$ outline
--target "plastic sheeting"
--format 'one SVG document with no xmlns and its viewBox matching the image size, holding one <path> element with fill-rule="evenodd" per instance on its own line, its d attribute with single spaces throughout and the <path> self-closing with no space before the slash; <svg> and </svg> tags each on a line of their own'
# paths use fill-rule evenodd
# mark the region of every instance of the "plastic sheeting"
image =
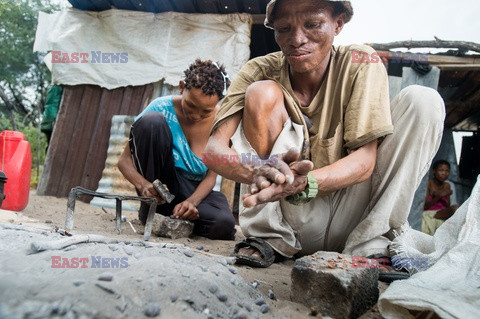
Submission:
<svg viewBox="0 0 480 319">
<path fill-rule="evenodd" d="M 475 319 L 479 317 L 478 312 L 480 306 L 480 177 L 473 190 L 470 198 L 447 220 L 438 228 L 433 237 L 413 230 L 408 231 L 394 239 L 391 247 L 398 252 L 398 257 L 406 263 L 421 269 L 409 279 L 394 282 L 389 287 L 379 298 L 379 308 L 382 315 L 388 319 L 396 319 L 435 318 L 435 316 L 424 314 L 428 312 L 435 312 L 439 318 L 468 318 Z"/>
<path fill-rule="evenodd" d="M 142 85 L 162 80 L 171 85 L 177 85 L 184 75 L 183 71 L 197 58 L 215 60 L 225 65 L 228 73 L 233 77 L 250 57 L 250 33 L 252 21 L 250 14 L 188 14 L 173 12 L 167 12 L 158 14 L 114 9 L 100 12 L 92 12 L 69 9 L 51 14 L 40 12 L 34 47 L 34 51 L 52 51 L 52 79 L 55 84 L 71 85 L 92 84 L 111 89 L 131 85 Z"/>
</svg>

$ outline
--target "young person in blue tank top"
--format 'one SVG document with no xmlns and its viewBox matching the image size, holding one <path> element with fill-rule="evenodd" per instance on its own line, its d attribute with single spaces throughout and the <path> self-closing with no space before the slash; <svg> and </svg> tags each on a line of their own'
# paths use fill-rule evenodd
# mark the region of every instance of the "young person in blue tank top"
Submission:
<svg viewBox="0 0 480 319">
<path fill-rule="evenodd" d="M 205 61 L 197 59 L 185 72 L 185 79 L 179 83 L 181 95 L 160 97 L 151 102 L 143 112 L 137 116 L 131 129 L 129 141 L 119 159 L 118 166 L 125 178 L 134 185 L 139 195 L 157 198 L 159 205 L 156 212 L 167 216 L 171 215 L 175 218 L 190 220 L 195 223 L 194 234 L 208 238 L 230 240 L 234 239 L 235 229 L 235 222 L 227 201 L 224 195 L 213 190 L 217 175 L 205 166 L 201 158 L 208 140 L 211 127 L 218 109 L 218 103 L 223 97 L 230 82 L 223 66 L 209 60 Z M 175 197 L 174 201 L 168 204 L 159 197 L 152 183 L 156 179 L 160 179 Z M 147 204 L 142 203 L 139 213 L 139 219 L 145 224 L 149 208 Z"/>
</svg>

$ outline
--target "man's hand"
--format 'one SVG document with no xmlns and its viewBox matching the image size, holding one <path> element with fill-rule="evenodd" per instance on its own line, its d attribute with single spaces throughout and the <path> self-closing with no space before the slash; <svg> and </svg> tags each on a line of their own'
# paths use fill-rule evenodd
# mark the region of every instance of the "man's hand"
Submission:
<svg viewBox="0 0 480 319">
<path fill-rule="evenodd" d="M 291 195 L 301 192 L 305 187 L 307 183 L 307 175 L 313 168 L 313 163 L 307 160 L 297 161 L 300 154 L 296 149 L 290 149 L 288 152 L 278 157 L 278 162 L 274 164 L 271 162 L 254 170 L 254 182 L 251 186 L 251 190 L 250 194 L 245 194 L 242 199 L 244 207 L 252 207 L 267 202 L 271 202 L 279 200 Z"/>
<path fill-rule="evenodd" d="M 158 206 L 166 203 L 166 201 L 161 198 L 155 188 L 153 184 L 149 182 L 145 182 L 142 186 L 140 190 L 140 192 L 141 196 L 146 197 L 152 197 L 157 199 Z M 165 188 L 166 187 L 168 189 L 167 185 L 163 184 Z"/>
<path fill-rule="evenodd" d="M 192 203 L 187 200 L 184 201 L 176 205 L 173 210 L 173 217 L 176 218 L 190 220 L 195 220 L 199 218 L 199 214 L 198 210 Z"/>
</svg>

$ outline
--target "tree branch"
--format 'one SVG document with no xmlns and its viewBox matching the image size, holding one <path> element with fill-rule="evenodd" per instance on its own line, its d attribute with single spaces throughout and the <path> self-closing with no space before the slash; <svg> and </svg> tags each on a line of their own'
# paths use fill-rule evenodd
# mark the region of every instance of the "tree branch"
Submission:
<svg viewBox="0 0 480 319">
<path fill-rule="evenodd" d="M 27 114 L 28 112 L 26 108 L 23 104 L 21 99 L 17 96 L 15 89 L 11 86 L 11 83 L 7 83 L 12 95 L 13 95 L 14 98 L 16 103 L 17 104 L 13 105 L 14 109 L 16 109 L 17 112 L 20 112 L 24 114 Z"/>
<path fill-rule="evenodd" d="M 434 36 L 435 40 L 428 41 L 415 41 L 411 40 L 403 41 L 399 41 L 387 43 L 374 43 L 366 44 L 377 50 L 389 50 L 395 48 L 405 48 L 409 49 L 414 48 L 453 48 L 458 49 L 464 51 L 471 51 L 480 52 L 480 44 L 472 42 L 458 41 L 450 41 L 442 40 Z"/>
<path fill-rule="evenodd" d="M 8 111 L 10 116 L 10 121 L 12 125 L 13 130 L 17 130 L 16 126 L 14 113 L 14 109 L 10 101 L 2 87 L 0 87 L 0 98 L 3 100 Z"/>
</svg>

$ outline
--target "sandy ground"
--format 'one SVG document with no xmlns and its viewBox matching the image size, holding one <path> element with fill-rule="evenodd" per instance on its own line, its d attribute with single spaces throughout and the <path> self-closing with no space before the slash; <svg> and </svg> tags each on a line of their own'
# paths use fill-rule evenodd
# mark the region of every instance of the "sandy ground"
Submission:
<svg viewBox="0 0 480 319">
<path fill-rule="evenodd" d="M 277 300 L 269 300 L 269 304 L 272 309 L 271 315 L 280 318 L 311 318 L 310 309 L 300 304 L 290 301 L 291 271 L 294 261 L 288 260 L 281 263 L 276 263 L 266 269 L 260 269 L 243 266 L 238 266 L 239 274 L 248 282 L 258 281 L 259 289 L 266 299 L 268 290 L 273 290 Z M 115 230 L 115 209 L 97 207 L 77 200 L 75 209 L 74 224 L 74 233 L 95 234 L 135 241 L 143 239 L 143 228 L 137 219 L 137 212 L 123 211 L 123 215 L 131 222 L 137 233 L 134 232 L 128 223 L 122 223 L 122 231 L 119 235 Z M 38 196 L 35 191 L 31 191 L 28 207 L 14 216 L 0 213 L 0 222 L 9 222 L 33 225 L 37 227 L 53 228 L 57 226 L 63 229 L 65 222 L 65 216 L 67 204 L 66 198 L 59 198 L 47 196 Z M 167 238 L 151 237 L 150 242 L 168 242 L 179 243 L 194 248 L 201 245 L 210 253 L 225 256 L 229 256 L 233 249 L 235 241 L 227 241 L 211 240 L 201 237 L 185 238 L 173 240 Z M 361 318 L 382 318 L 375 306 Z M 238 226 L 235 242 L 244 238 Z M 380 283 L 381 291 L 385 289 L 384 285 Z"/>
</svg>

